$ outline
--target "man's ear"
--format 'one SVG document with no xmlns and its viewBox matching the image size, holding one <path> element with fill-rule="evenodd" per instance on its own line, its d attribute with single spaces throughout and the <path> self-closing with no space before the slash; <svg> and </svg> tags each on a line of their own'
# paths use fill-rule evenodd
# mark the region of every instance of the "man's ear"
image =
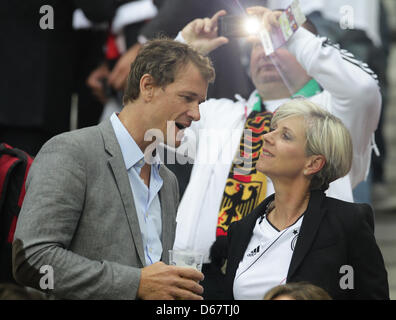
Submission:
<svg viewBox="0 0 396 320">
<path fill-rule="evenodd" d="M 141 77 L 140 82 L 140 93 L 145 102 L 150 102 L 153 96 L 155 84 L 154 78 L 149 74 L 145 74 Z"/>
<path fill-rule="evenodd" d="M 311 156 L 310 156 L 306 165 L 304 169 L 304 175 L 308 176 L 311 175 L 315 174 L 321 170 L 325 164 L 326 162 L 326 158 L 322 155 L 313 155 Z"/>
</svg>

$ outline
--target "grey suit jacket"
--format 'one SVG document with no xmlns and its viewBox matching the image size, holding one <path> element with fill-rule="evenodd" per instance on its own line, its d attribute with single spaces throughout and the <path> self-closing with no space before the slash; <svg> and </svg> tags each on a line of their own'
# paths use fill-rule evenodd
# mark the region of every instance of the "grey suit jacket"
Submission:
<svg viewBox="0 0 396 320">
<path fill-rule="evenodd" d="M 70 299 L 135 299 L 140 279 L 141 268 L 145 266 L 145 259 L 142 238 L 132 193 L 121 151 L 110 121 L 105 121 L 99 125 L 58 135 L 45 144 L 34 161 L 29 173 L 26 185 L 27 191 L 18 221 L 13 244 L 13 272 L 17 281 L 32 288 L 43 289 L 51 284 L 47 279 L 53 269 L 53 289 L 49 289 L 56 297 Z M 163 186 L 160 192 L 162 219 L 162 231 L 163 261 L 168 262 L 168 250 L 172 248 L 174 240 L 176 223 L 175 219 L 179 197 L 178 187 L 176 177 L 162 164 L 159 173 L 163 180 Z"/>
</svg>

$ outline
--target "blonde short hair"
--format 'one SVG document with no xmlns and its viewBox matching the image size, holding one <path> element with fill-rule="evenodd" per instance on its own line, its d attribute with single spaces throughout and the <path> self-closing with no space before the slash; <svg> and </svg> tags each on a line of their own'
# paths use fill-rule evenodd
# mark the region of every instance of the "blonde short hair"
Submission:
<svg viewBox="0 0 396 320">
<path fill-rule="evenodd" d="M 324 190 L 328 189 L 330 183 L 335 180 L 346 175 L 351 169 L 353 153 L 352 140 L 349 132 L 341 120 L 324 109 L 304 98 L 295 98 L 285 103 L 276 110 L 271 122 L 271 126 L 275 125 L 278 121 L 291 117 L 300 116 L 304 118 L 305 122 L 306 146 L 306 156 L 317 155 L 324 155 L 326 162 L 322 169 L 313 176 L 310 185 L 311 190 L 319 189 Z"/>
</svg>

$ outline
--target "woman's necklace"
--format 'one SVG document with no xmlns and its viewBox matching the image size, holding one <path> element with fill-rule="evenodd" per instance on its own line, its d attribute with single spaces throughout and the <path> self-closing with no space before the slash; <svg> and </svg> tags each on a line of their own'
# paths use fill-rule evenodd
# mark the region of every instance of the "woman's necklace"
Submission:
<svg viewBox="0 0 396 320">
<path fill-rule="evenodd" d="M 266 215 L 268 215 L 274 208 L 275 210 L 275 205 L 274 201 L 272 201 L 268 203 L 263 213 L 260 217 L 259 223 L 260 225 Z"/>
</svg>

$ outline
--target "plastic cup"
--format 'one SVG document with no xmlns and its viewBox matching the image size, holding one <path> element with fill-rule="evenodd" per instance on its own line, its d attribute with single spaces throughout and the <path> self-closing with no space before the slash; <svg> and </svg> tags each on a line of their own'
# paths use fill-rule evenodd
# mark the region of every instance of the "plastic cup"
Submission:
<svg viewBox="0 0 396 320">
<path fill-rule="evenodd" d="M 203 258 L 203 254 L 195 252 L 187 251 L 173 250 L 169 250 L 169 264 L 182 267 L 186 267 L 193 268 L 201 272 L 202 268 Z"/>
</svg>

